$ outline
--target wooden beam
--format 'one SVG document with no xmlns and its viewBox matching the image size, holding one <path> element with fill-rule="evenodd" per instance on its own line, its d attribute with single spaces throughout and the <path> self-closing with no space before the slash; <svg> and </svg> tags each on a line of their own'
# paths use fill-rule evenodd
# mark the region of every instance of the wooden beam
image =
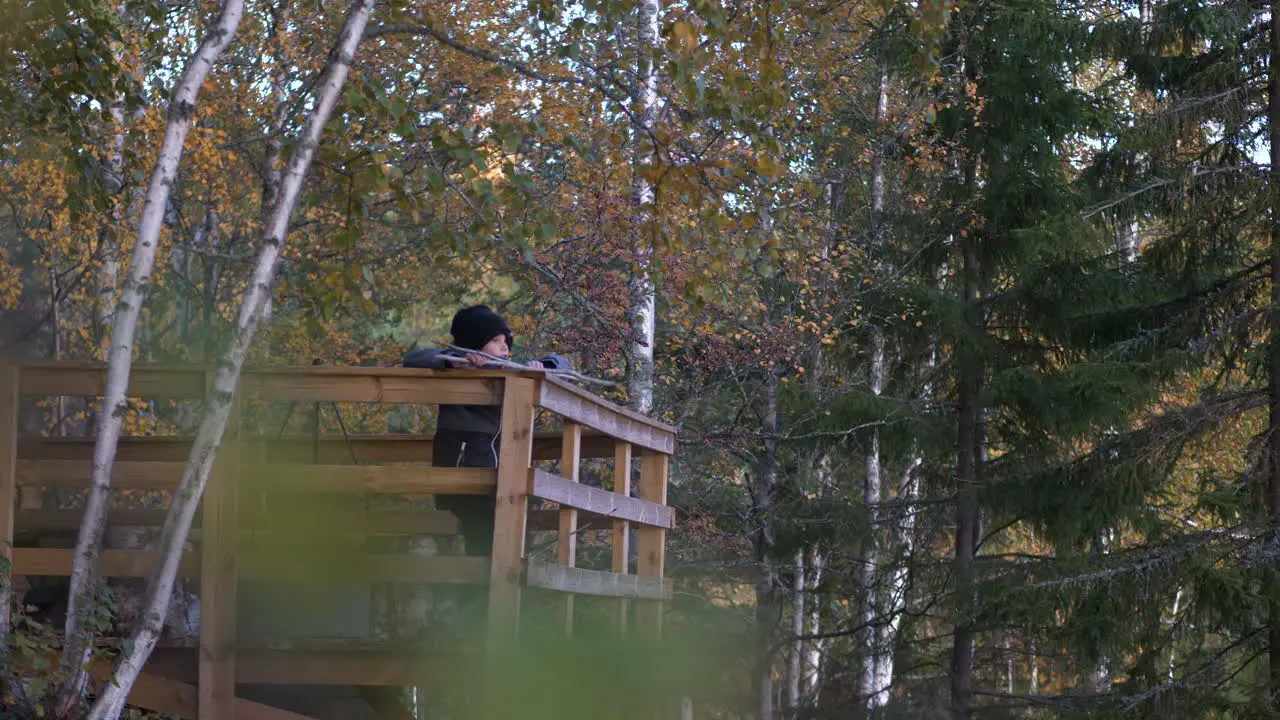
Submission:
<svg viewBox="0 0 1280 720">
<path fill-rule="evenodd" d="M 329 465 L 269 464 L 254 468 L 256 472 L 267 475 L 272 483 L 293 487 L 329 491 L 355 491 L 375 493 L 417 495 L 446 494 L 484 494 L 494 492 L 497 481 L 497 473 L 494 469 L 457 467 L 435 467 L 424 465 Z"/>
<path fill-rule="evenodd" d="M 463 372 L 446 372 L 400 368 L 384 368 L 318 367 L 299 372 L 300 368 L 264 369 L 244 374 L 241 379 L 241 391 L 245 399 L 382 403 L 496 405 L 500 403 L 502 380 L 489 375 L 471 376 Z M 407 370 L 390 374 L 387 370 Z"/>
<path fill-rule="evenodd" d="M 10 610 L 12 606 L 13 573 L 11 567 L 6 568 L 13 559 L 13 552 L 15 525 L 15 505 L 19 491 L 16 477 L 19 385 L 19 373 L 17 367 L 0 365 L 0 642 L 0 661 L 8 663 Z"/>
<path fill-rule="evenodd" d="M 521 596 L 521 582 L 528 500 L 528 475 L 532 458 L 532 438 L 537 388 L 534 380 L 511 376 L 506 382 L 504 394 L 497 487 L 488 615 L 488 648 L 495 649 L 503 647 L 516 639 Z"/>
<path fill-rule="evenodd" d="M 238 392 L 246 399 L 387 403 L 456 404 L 496 404 L 500 403 L 502 382 L 509 377 L 539 378 L 542 374 L 531 371 L 457 370 L 444 371 L 396 367 L 332 367 L 301 366 L 297 367 L 247 368 L 241 373 Z M 105 363 L 39 362 L 23 365 L 21 393 L 40 396 L 101 396 L 105 385 Z M 130 380 L 130 397 L 203 398 L 206 391 L 206 377 L 211 368 L 200 366 L 170 366 L 146 363 L 133 365 Z"/>
<path fill-rule="evenodd" d="M 105 385 L 105 363 L 42 362 L 23 365 L 21 390 L 23 394 L 41 396 L 101 396 Z M 129 392 L 130 397 L 175 398 L 203 398 L 206 391 L 205 368 L 191 367 L 140 365 L 135 364 L 130 375 Z"/>
<path fill-rule="evenodd" d="M 458 534 L 458 520 L 452 513 L 432 510 L 371 510 L 367 516 L 356 518 L 364 521 L 355 531 L 372 534 L 446 536 Z M 34 532 L 56 530 L 73 531 L 79 528 L 83 515 L 83 510 L 19 510 L 16 514 L 16 532 Z M 165 522 L 167 510 L 111 510 L 108 515 L 109 525 L 121 525 L 159 527 Z M 255 529 L 241 531 L 242 540 L 268 535 L 270 530 L 259 531 Z M 198 515 L 192 529 L 201 528 L 202 520 Z M 269 523 L 269 516 L 256 518 Z M 197 532 L 192 535 L 197 540 L 201 535 Z M 555 519 L 549 527 L 554 528 Z"/>
<path fill-rule="evenodd" d="M 88 488 L 92 461 L 42 460 L 18 460 L 18 485 L 25 487 L 71 488 Z M 112 489 L 124 490 L 147 489 L 177 489 L 185 462 L 142 462 L 118 461 L 112 467 Z"/>
<path fill-rule="evenodd" d="M 540 498 L 578 509 L 590 511 L 604 517 L 626 520 L 653 527 L 668 529 L 674 526 L 674 512 L 664 505 L 637 498 L 632 498 L 590 486 L 573 483 L 552 473 L 539 469 L 530 469 L 528 482 L 529 493 Z"/>
<path fill-rule="evenodd" d="M 490 563 L 488 558 L 463 556 L 423 556 L 358 552 L 334 552 L 328 549 L 323 556 L 299 559 L 299 553 L 306 553 L 307 548 L 292 548 L 282 544 L 263 548 L 257 554 L 244 556 L 240 562 L 244 577 L 303 581 L 329 577 L 354 581 L 400 583 L 465 584 L 482 585 L 488 582 Z"/>
<path fill-rule="evenodd" d="M 630 570 L 629 566 L 630 544 L 630 524 L 626 519 L 612 520 L 611 545 L 612 556 L 611 561 L 612 572 L 619 574 L 628 574 Z M 624 441 L 617 441 L 615 445 L 613 493 L 630 498 L 631 492 L 632 445 Z M 614 624 L 620 634 L 625 634 L 627 625 L 629 604 L 626 599 L 620 599 L 614 610 Z"/>
<path fill-rule="evenodd" d="M 553 510 L 529 510 L 527 519 L 526 528 L 528 532 L 558 532 L 560 511 L 552 509 Z M 588 511 L 578 510 L 578 532 L 580 536 L 583 531 L 600 531 L 607 530 L 611 527 L 612 519 Z"/>
<path fill-rule="evenodd" d="M 198 720 L 213 720 L 234 716 L 235 682 L 235 644 L 238 576 L 237 549 L 239 542 L 238 506 L 240 470 L 249 458 L 243 457 L 248 451 L 240 443 L 240 402 L 234 402 L 225 436 L 231 441 L 224 444 L 216 458 L 202 504 L 202 523 L 200 582 L 200 648 L 198 676 Z"/>
<path fill-rule="evenodd" d="M 138 676 L 131 690 L 127 701 L 129 705 L 185 720 L 197 720 L 202 717 L 199 710 L 199 691 L 197 686 L 149 673 L 143 673 Z M 313 720 L 306 716 L 244 699 L 232 697 L 226 714 L 218 719 L 229 718 L 235 720 Z M 104 673 L 100 671 L 95 673 L 101 681 L 105 679 Z"/>
<path fill-rule="evenodd" d="M 387 434 L 311 437 L 294 435 L 263 440 L 250 438 L 244 440 L 248 447 L 258 442 L 264 445 L 267 462 L 333 464 L 429 463 L 432 456 L 433 437 L 421 434 Z M 186 463 L 193 438 L 189 436 L 126 436 L 119 439 L 116 461 L 169 462 Z M 25 460 L 91 460 L 95 438 L 91 437 L 54 437 L 19 440 L 18 458 Z M 581 458 L 607 458 L 613 456 L 613 437 L 585 427 L 581 434 Z M 553 460 L 560 458 L 562 441 L 561 432 L 543 431 L 534 434 L 534 459 Z"/>
<path fill-rule="evenodd" d="M 255 649 L 243 648 L 238 651 L 238 681 L 247 684 L 392 686 L 424 685 L 441 676 L 439 662 L 426 651 L 387 648 L 382 650 L 357 649 L 345 650 L 337 648 L 288 650 L 282 649 Z"/>
<path fill-rule="evenodd" d="M 568 383 L 549 376 L 541 383 L 539 405 L 569 420 L 598 430 L 615 438 L 627 441 L 647 449 L 669 454 L 674 453 L 676 437 L 674 428 L 607 401 Z"/>
<path fill-rule="evenodd" d="M 256 554 L 240 558 L 241 577 L 287 580 L 291 578 L 306 579 L 321 572 L 336 574 L 354 581 L 465 584 L 484 584 L 489 578 L 489 561 L 485 558 L 454 556 L 422 556 L 359 553 L 324 557 L 324 568 L 314 568 L 289 557 L 276 557 L 271 547 Z M 13 553 L 14 575 L 70 576 L 75 550 L 68 548 L 14 548 Z M 155 559 L 154 553 L 146 550 L 104 550 L 101 555 L 101 574 L 105 577 L 147 577 Z M 193 578 L 198 574 L 199 559 L 193 552 L 184 557 L 181 573 L 184 577 Z"/>
<path fill-rule="evenodd" d="M 637 531 L 637 575 L 660 578 L 664 577 L 666 529 L 658 527 L 643 527 Z M 642 499 L 665 506 L 667 497 L 669 463 L 667 454 L 646 453 L 642 456 L 638 492 Z M 663 603 L 646 599 L 637 603 L 637 621 L 645 631 L 657 634 L 661 634 Z"/>
<path fill-rule="evenodd" d="M 640 598 L 654 600 L 664 600 L 670 597 L 671 588 L 664 578 L 598 571 L 530 561 L 526 569 L 526 585 L 531 587 L 568 593 L 618 598 Z"/>
<path fill-rule="evenodd" d="M 15 575 L 50 576 L 70 577 L 75 550 L 68 548 L 13 548 L 13 566 Z M 147 577 L 155 560 L 155 553 L 145 550 L 108 550 L 100 552 L 100 574 L 104 577 Z M 195 578 L 198 567 L 198 558 L 192 553 L 186 553 L 179 571 L 184 578 Z"/>
<path fill-rule="evenodd" d="M 578 511 L 572 507 L 562 506 L 559 512 L 559 520 L 557 558 L 560 565 L 573 568 L 576 564 L 577 535 L 578 531 Z M 560 471 L 562 476 L 571 483 L 579 483 L 581 434 L 582 425 L 565 421 L 564 425 Z M 574 627 L 574 599 L 572 594 L 565 594 L 561 600 L 561 608 L 566 634 L 572 636 Z"/>
<path fill-rule="evenodd" d="M 317 490 L 422 495 L 443 493 L 458 494 L 482 494 L 493 491 L 496 484 L 496 471 L 482 468 L 438 468 L 425 465 L 333 465 L 259 464 L 244 472 L 268 477 L 271 482 L 296 487 L 306 486 Z M 18 485 L 26 487 L 88 488 L 91 460 L 19 460 L 17 464 Z M 177 489 L 185 462 L 154 462 L 116 461 L 112 471 L 112 489 Z"/>
</svg>

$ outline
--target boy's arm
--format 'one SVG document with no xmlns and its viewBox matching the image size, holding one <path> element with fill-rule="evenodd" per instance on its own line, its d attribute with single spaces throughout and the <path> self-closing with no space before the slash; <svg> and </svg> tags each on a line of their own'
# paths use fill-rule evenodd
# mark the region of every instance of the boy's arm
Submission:
<svg viewBox="0 0 1280 720">
<path fill-rule="evenodd" d="M 403 367 L 416 368 L 441 369 L 452 367 L 444 358 L 440 357 L 441 351 L 433 348 L 419 348 L 409 352 L 405 357 L 403 363 Z"/>
</svg>

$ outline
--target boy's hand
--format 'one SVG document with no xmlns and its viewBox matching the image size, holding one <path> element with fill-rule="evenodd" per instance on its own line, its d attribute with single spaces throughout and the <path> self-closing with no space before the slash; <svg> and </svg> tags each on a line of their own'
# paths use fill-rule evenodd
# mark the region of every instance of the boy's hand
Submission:
<svg viewBox="0 0 1280 720">
<path fill-rule="evenodd" d="M 527 361 L 527 366 L 534 368 L 543 368 L 544 364 L 538 360 Z"/>
<path fill-rule="evenodd" d="M 480 368 L 486 365 L 490 361 L 482 355 L 474 353 L 469 353 L 463 358 L 447 358 L 447 360 L 454 368 Z"/>
</svg>

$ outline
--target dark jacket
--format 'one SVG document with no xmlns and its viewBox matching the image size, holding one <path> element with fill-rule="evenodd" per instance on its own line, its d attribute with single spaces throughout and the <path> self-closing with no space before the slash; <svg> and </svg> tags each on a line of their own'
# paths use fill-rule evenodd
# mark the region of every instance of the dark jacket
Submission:
<svg viewBox="0 0 1280 720">
<path fill-rule="evenodd" d="M 501 405 L 449 405 L 441 404 L 439 408 L 437 431 L 452 431 L 495 435 L 500 432 L 502 409 Z M 408 353 L 403 363 L 406 368 L 452 369 L 447 361 L 439 356 L 444 351 L 431 348 L 419 348 Z M 569 369 L 570 365 L 567 359 L 559 355 L 553 354 L 539 359 L 547 369 Z M 453 351 L 446 351 L 452 354 L 460 354 Z"/>
</svg>

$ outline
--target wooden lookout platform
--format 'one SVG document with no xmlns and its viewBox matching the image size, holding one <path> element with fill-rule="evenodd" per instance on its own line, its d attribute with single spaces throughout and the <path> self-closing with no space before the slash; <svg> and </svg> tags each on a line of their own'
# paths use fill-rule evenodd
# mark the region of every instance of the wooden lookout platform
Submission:
<svg viewBox="0 0 1280 720">
<path fill-rule="evenodd" d="M 197 636 L 162 641 L 129 701 L 137 706 L 190 719 L 344 717 L 340 712 L 310 714 L 275 706 L 250 691 L 256 686 L 410 687 L 430 682 L 435 657 L 369 630 L 369 587 L 395 583 L 470 592 L 481 600 L 482 631 L 453 649 L 482 656 L 520 635 L 522 609 L 536 596 L 555 611 L 549 615 L 570 634 L 586 608 L 599 608 L 613 630 L 633 635 L 658 634 L 669 585 L 664 576 L 664 543 L 675 516 L 667 504 L 668 461 L 677 446 L 674 429 L 541 372 L 350 367 L 247 368 L 240 378 L 235 413 L 208 484 L 182 575 L 199 605 Z M 74 537 L 81 513 L 74 501 L 56 502 L 88 487 L 94 439 L 30 431 L 35 403 L 53 398 L 101 396 L 106 368 L 77 362 L 0 366 L 0 558 L 9 559 L 15 579 L 68 577 L 71 573 Z M 432 434 L 328 433 L 277 435 L 249 411 L 274 404 L 313 407 L 328 403 L 409 405 L 502 404 L 501 442 L 497 469 L 431 467 Z M 306 492 L 337 499 L 344 525 L 299 524 L 307 538 L 344 538 L 343 550 L 301 564 L 332 569 L 332 576 L 299 580 L 343 595 L 329 607 L 349 625 L 336 631 L 317 621 L 314 637 L 300 637 L 298 627 L 272 638 L 271 629 L 288 623 L 290 608 L 277 606 L 269 619 L 271 601 L 245 599 L 259 588 L 288 580 L 294 566 L 278 553 L 259 551 L 264 518 L 261 489 L 277 493 Z M 157 491 L 158 504 L 113 508 L 110 525 L 157 529 L 164 521 L 163 497 L 177 486 L 192 441 L 189 434 L 122 437 L 112 475 L 116 490 Z M 426 496 L 497 493 L 491 557 L 407 550 L 410 537 L 445 544 L 459 531 L 456 517 L 432 507 Z M 211 382 L 210 370 L 137 364 L 130 381 L 130 398 L 199 404 Z M 107 548 L 100 559 L 104 578 L 143 578 L 155 562 L 152 548 Z M 581 529 L 592 530 L 595 569 L 579 568 Z M 528 551 L 535 536 L 555 551 L 538 560 Z"/>
</svg>

